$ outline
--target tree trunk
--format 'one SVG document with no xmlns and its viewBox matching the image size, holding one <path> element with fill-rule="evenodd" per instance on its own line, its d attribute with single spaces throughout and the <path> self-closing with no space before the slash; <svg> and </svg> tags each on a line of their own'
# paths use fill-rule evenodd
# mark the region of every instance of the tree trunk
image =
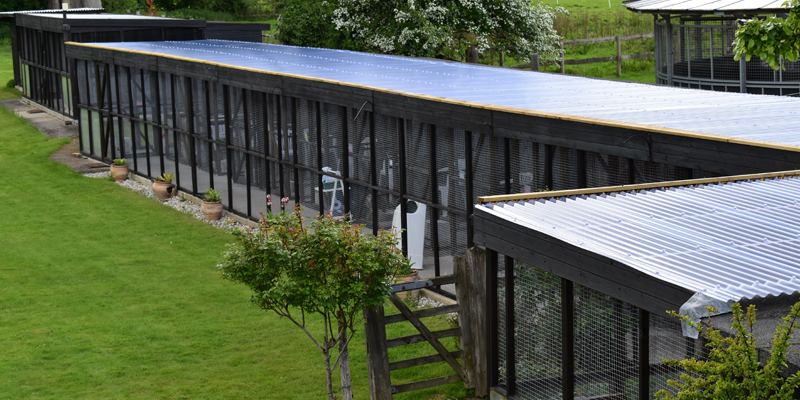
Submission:
<svg viewBox="0 0 800 400">
<path fill-rule="evenodd" d="M 339 325 L 340 334 L 339 349 L 340 357 L 339 361 L 340 377 L 342 388 L 342 400 L 352 400 L 353 396 L 351 386 L 351 380 L 349 364 L 349 351 L 347 343 L 347 327 Z"/>
<path fill-rule="evenodd" d="M 331 365 L 330 358 L 331 360 L 330 353 L 330 349 L 323 350 L 325 364 L 326 374 L 326 379 L 328 398 L 330 400 L 337 400 L 334 396 L 333 390 Z M 326 345 L 327 348 L 327 342 Z"/>
</svg>

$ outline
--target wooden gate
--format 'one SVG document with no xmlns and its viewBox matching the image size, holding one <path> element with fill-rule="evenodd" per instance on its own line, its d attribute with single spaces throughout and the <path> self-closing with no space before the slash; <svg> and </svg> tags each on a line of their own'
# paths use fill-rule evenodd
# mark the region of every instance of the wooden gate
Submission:
<svg viewBox="0 0 800 400">
<path fill-rule="evenodd" d="M 471 249 L 468 253 L 469 263 L 464 258 L 456 257 L 453 262 L 453 274 L 430 279 L 393 285 L 389 300 L 399 310 L 400 314 L 385 315 L 383 307 L 364 311 L 368 369 L 371 400 L 389 400 L 395 394 L 424 389 L 462 381 L 466 388 L 475 388 L 477 396 L 486 395 L 485 353 L 484 339 L 485 323 L 481 305 L 484 304 L 483 252 Z M 456 284 L 457 304 L 413 311 L 398 297 L 398 293 L 425 288 L 439 287 L 448 284 Z M 446 361 L 454 372 L 450 375 L 419 381 L 395 385 L 391 383 L 390 371 L 434 363 Z M 412 344 L 426 341 L 436 350 L 436 354 L 404 360 L 389 361 L 388 348 Z M 430 332 L 420 318 L 458 312 L 459 327 Z M 387 340 L 385 325 L 408 320 L 417 330 L 418 334 L 395 338 Z M 448 351 L 439 339 L 460 335 L 461 350 Z M 467 267 L 474 264 L 477 268 Z"/>
</svg>

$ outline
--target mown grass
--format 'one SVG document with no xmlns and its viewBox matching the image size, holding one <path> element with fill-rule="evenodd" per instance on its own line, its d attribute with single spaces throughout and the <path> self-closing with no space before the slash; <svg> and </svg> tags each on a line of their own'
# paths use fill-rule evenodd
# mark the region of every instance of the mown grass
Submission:
<svg viewBox="0 0 800 400">
<path fill-rule="evenodd" d="M 302 332 L 289 322 L 249 305 L 246 287 L 221 280 L 215 267 L 226 244 L 234 241 L 232 236 L 106 180 L 86 178 L 47 158 L 67 140 L 49 139 L 20 118 L 0 106 L 0 260 L 0 399 L 139 398 L 319 399 L 326 397 L 322 355 Z M 368 398 L 363 332 L 358 332 L 351 345 L 351 365 L 356 398 Z M 446 387 L 396 397 L 401 399 L 454 398 L 466 395 L 460 383 Z M 401 371 L 393 375 L 397 383 L 449 374 L 442 362 L 426 369 Z M 393 360 L 434 354 L 428 345 L 393 351 Z M 387 334 L 392 338 L 412 333 L 407 323 L 390 325 Z M 0 59 L 0 80 L 10 75 L 8 66 L 10 58 Z M 435 330 L 449 327 L 443 319 L 429 318 Z M 312 329 L 320 329 L 319 321 L 312 318 Z"/>
<path fill-rule="evenodd" d="M 0 100 L 13 98 L 17 98 L 21 96 L 21 92 L 13 88 L 6 87 L 9 80 L 13 79 L 13 69 L 12 54 L 10 45 L 10 41 L 6 43 L 0 43 Z"/>
</svg>

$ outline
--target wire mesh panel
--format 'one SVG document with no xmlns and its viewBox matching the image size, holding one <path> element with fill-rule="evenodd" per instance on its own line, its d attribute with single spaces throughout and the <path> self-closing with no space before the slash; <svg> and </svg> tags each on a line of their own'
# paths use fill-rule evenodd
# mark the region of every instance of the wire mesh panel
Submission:
<svg viewBox="0 0 800 400">
<path fill-rule="evenodd" d="M 505 257 L 498 255 L 497 279 L 497 297 L 496 301 L 497 305 L 497 355 L 498 362 L 496 374 L 499 386 L 507 390 L 508 378 L 508 359 L 507 355 L 508 351 L 507 330 L 506 331 L 507 321 L 507 317 L 506 296 L 507 296 L 505 274 Z"/>
<path fill-rule="evenodd" d="M 350 185 L 350 210 L 351 216 L 356 223 L 363 224 L 372 229 L 372 213 L 371 190 L 367 189 L 366 185 L 370 184 L 371 179 L 370 166 L 370 134 L 369 112 L 362 112 L 356 116 L 350 108 L 348 118 L 349 129 L 348 130 L 349 178 L 362 184 L 355 183 Z"/>
<path fill-rule="evenodd" d="M 519 140 L 512 140 L 511 147 L 512 151 L 511 164 L 511 175 L 513 184 L 511 192 L 515 193 L 526 193 L 546 190 L 545 175 L 545 146 L 538 143 Z"/>
<path fill-rule="evenodd" d="M 305 99 L 296 99 L 297 137 L 297 159 L 298 165 L 317 169 L 317 143 L 316 120 L 315 102 Z M 305 208 L 318 210 L 315 204 L 318 203 L 318 193 L 314 189 L 318 186 L 316 173 L 304 168 L 299 168 L 300 186 L 300 201 Z"/>
<path fill-rule="evenodd" d="M 638 390 L 638 325 L 637 308 L 597 291 L 576 284 L 574 288 L 575 315 L 574 319 L 575 333 L 575 397 L 616 396 L 615 398 L 635 398 Z"/>
<path fill-rule="evenodd" d="M 654 393 L 660 390 L 667 390 L 676 396 L 676 390 L 666 382 L 670 380 L 677 380 L 682 373 L 687 373 L 681 368 L 672 367 L 662 364 L 666 360 L 677 360 L 699 356 L 700 341 L 684 337 L 681 330 L 681 325 L 678 319 L 659 315 L 650 315 L 650 348 L 649 361 L 651 366 L 650 393 Z"/>
<path fill-rule="evenodd" d="M 399 204 L 399 184 L 400 180 L 399 169 L 398 126 L 398 118 L 377 114 L 375 120 L 376 141 L 375 145 L 377 182 L 379 187 L 387 190 L 378 193 L 378 229 L 391 230 L 395 212 Z"/>
<path fill-rule="evenodd" d="M 591 152 L 586 152 L 587 168 L 587 187 L 598 187 L 622 185 L 629 183 L 629 164 L 627 159 L 618 156 L 608 155 Z"/>
<path fill-rule="evenodd" d="M 516 360 L 516 370 L 517 392 L 520 398 L 529 399 L 561 399 L 561 393 L 561 295 L 561 282 L 559 277 L 527 264 L 516 262 L 514 287 Z"/>
<path fill-rule="evenodd" d="M 635 169 L 635 183 L 645 183 L 681 180 L 689 178 L 689 169 L 670 165 L 645 161 L 637 160 L 634 161 Z"/>
<path fill-rule="evenodd" d="M 342 180 L 344 165 L 342 147 L 342 125 L 344 116 L 342 108 L 333 104 L 324 103 L 321 108 L 322 142 L 322 171 L 329 173 L 323 176 L 323 183 L 324 197 L 322 207 L 324 212 L 336 216 L 344 216 L 344 184 Z"/>
<path fill-rule="evenodd" d="M 578 174 L 577 165 L 577 150 L 558 146 L 554 150 L 552 163 L 553 187 L 551 190 L 561 190 L 574 189 L 578 187 L 577 178 Z"/>
<path fill-rule="evenodd" d="M 472 143 L 473 147 L 473 171 L 474 177 L 473 181 L 474 189 L 473 203 L 477 202 L 477 197 L 496 194 L 505 192 L 503 182 L 504 178 L 503 143 L 503 139 L 482 133 L 473 133 Z"/>
</svg>

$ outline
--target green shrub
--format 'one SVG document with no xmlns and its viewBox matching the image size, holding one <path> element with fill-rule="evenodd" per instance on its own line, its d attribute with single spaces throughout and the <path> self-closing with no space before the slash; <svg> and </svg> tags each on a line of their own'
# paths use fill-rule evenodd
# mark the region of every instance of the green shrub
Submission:
<svg viewBox="0 0 800 400">
<path fill-rule="evenodd" d="M 288 0 L 278 21 L 278 31 L 277 38 L 282 44 L 302 46 L 354 50 L 361 50 L 357 42 L 346 32 L 338 31 L 332 21 L 333 10 L 337 8 L 336 1 L 294 0 Z"/>
<path fill-rule="evenodd" d="M 763 365 L 759 362 L 757 348 L 752 332 L 756 321 L 754 305 L 750 305 L 745 315 L 739 303 L 732 305 L 733 318 L 732 329 L 736 335 L 732 337 L 723 336 L 721 332 L 707 325 L 703 333 L 702 325 L 692 322 L 685 316 L 679 317 L 699 331 L 708 342 L 706 346 L 709 350 L 708 360 L 666 360 L 665 364 L 682 367 L 694 375 L 683 374 L 678 382 L 670 379 L 669 383 L 679 390 L 677 399 L 750 399 L 754 400 L 781 399 L 792 399 L 795 391 L 800 385 L 800 371 L 786 378 L 782 374 L 787 365 L 786 358 L 789 345 L 800 314 L 800 302 L 791 307 L 790 312 L 777 327 L 770 350 L 771 354 Z M 655 396 L 658 400 L 675 399 L 673 395 L 662 389 Z M 709 308 L 712 313 L 717 311 Z M 678 314 L 671 312 L 674 317 Z"/>
<path fill-rule="evenodd" d="M 16 84 L 16 83 L 15 79 L 10 79 L 7 83 L 7 87 L 12 89 L 15 88 Z"/>
</svg>

